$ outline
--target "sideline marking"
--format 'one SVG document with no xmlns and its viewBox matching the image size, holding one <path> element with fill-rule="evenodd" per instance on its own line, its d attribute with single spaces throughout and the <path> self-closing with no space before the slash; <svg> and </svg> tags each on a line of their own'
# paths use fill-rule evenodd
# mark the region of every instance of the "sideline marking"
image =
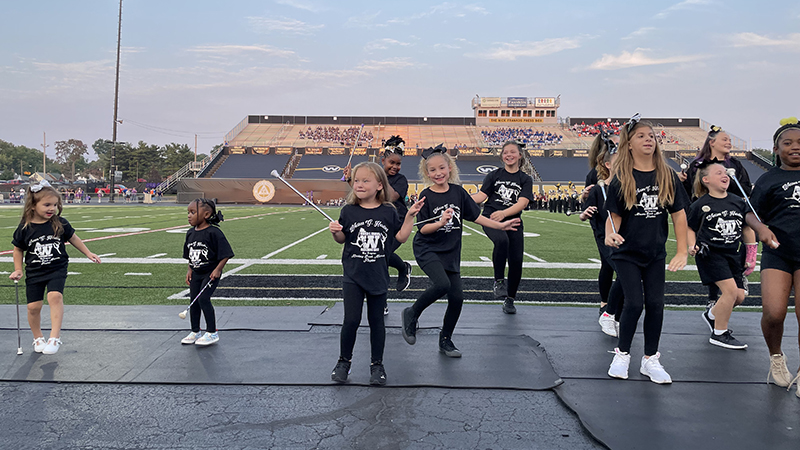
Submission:
<svg viewBox="0 0 800 450">
<path fill-rule="evenodd" d="M 283 247 L 264 256 L 260 259 L 268 259 L 273 256 L 300 243 L 324 231 L 328 230 L 330 228 L 326 227 L 319 230 L 309 235 L 294 242 Z"/>
<path fill-rule="evenodd" d="M 106 253 L 108 254 L 103 254 L 97 256 L 101 258 L 117 255 L 115 254 L 117 253 Z"/>
<path fill-rule="evenodd" d="M 483 261 L 491 262 L 491 259 L 485 256 L 479 256 L 479 258 Z"/>
<path fill-rule="evenodd" d="M 322 254 L 315 258 L 318 260 L 322 260 L 326 258 L 327 256 L 326 254 Z"/>
<path fill-rule="evenodd" d="M 484 237 L 487 237 L 487 235 L 476 229 L 469 226 L 462 222 L 463 227 L 467 228 L 472 231 Z"/>
<path fill-rule="evenodd" d="M 588 260 L 596 263 L 602 263 L 601 260 L 599 260 L 595 258 L 588 258 Z"/>
<path fill-rule="evenodd" d="M 523 236 L 526 237 L 540 237 L 540 234 L 529 232 L 523 232 Z"/>
<path fill-rule="evenodd" d="M 538 262 L 543 263 L 545 263 L 548 262 L 540 258 L 530 254 L 526 252 L 523 252 L 524 255 Z M 598 262 L 599 264 L 599 261 Z"/>
<path fill-rule="evenodd" d="M 129 273 L 124 273 L 125 276 L 150 276 L 153 274 L 151 273 L 145 273 L 127 272 Z"/>
<path fill-rule="evenodd" d="M 158 258 L 162 256 L 166 256 L 168 254 L 166 253 L 159 253 L 157 254 L 152 255 L 145 257 L 148 258 Z"/>
</svg>

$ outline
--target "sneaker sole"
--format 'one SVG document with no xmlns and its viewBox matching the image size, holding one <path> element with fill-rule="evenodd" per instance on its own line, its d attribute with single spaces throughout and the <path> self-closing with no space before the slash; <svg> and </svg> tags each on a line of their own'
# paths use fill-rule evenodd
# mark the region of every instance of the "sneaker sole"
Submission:
<svg viewBox="0 0 800 450">
<path fill-rule="evenodd" d="M 183 345 L 190 345 L 195 343 L 195 340 L 191 341 L 186 341 L 182 340 L 181 343 Z"/>
<path fill-rule="evenodd" d="M 711 325 L 706 317 L 705 312 L 704 312 L 702 313 L 701 314 L 701 319 L 702 317 L 704 323 L 709 327 L 710 332 L 714 333 L 714 329 L 712 325 Z"/>
<path fill-rule="evenodd" d="M 451 358 L 461 358 L 462 356 L 463 355 L 459 352 L 448 352 L 442 349 L 439 349 L 440 353 L 441 353 Z"/>
<path fill-rule="evenodd" d="M 619 337 L 618 336 L 616 332 L 616 330 L 612 331 L 609 331 L 601 327 L 602 332 L 606 335 L 615 338 Z"/>
<path fill-rule="evenodd" d="M 651 376 L 643 371 L 640 370 L 640 374 L 641 374 L 648 377 L 649 378 L 651 382 L 658 384 L 671 384 L 673 380 L 669 380 L 661 381 L 653 379 Z"/>
<path fill-rule="evenodd" d="M 723 343 L 715 340 L 711 338 L 709 338 L 709 342 L 713 345 L 728 349 L 732 349 L 741 350 L 745 349 L 749 346 L 746 344 L 741 345 L 743 346 L 737 346 Z"/>
<path fill-rule="evenodd" d="M 609 377 L 617 379 L 627 380 L 628 379 L 628 375 L 627 374 L 624 376 L 619 376 L 615 375 L 610 372 L 608 372 Z"/>
<path fill-rule="evenodd" d="M 383 380 L 370 380 L 369 384 L 373 386 L 383 386 L 386 384 L 386 380 L 385 379 Z"/>
<path fill-rule="evenodd" d="M 410 286 L 412 270 L 412 266 L 406 262 L 408 271 L 407 274 L 407 279 L 405 285 L 401 287 L 402 286 L 397 286 L 396 291 L 398 292 L 402 292 Z"/>
<path fill-rule="evenodd" d="M 194 344 L 198 346 L 209 346 L 218 343 L 218 339 L 217 341 L 207 342 L 209 343 L 201 342 L 197 342 L 197 340 Z"/>
</svg>

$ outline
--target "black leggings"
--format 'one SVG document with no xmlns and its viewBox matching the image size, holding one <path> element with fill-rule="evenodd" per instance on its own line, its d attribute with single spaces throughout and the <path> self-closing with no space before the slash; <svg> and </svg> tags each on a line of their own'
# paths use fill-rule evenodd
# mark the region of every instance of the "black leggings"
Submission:
<svg viewBox="0 0 800 450">
<path fill-rule="evenodd" d="M 442 336 L 447 337 L 452 337 L 453 332 L 461 313 L 464 298 L 463 293 L 462 281 L 459 272 L 451 272 L 444 269 L 440 261 L 435 261 L 425 265 L 422 269 L 429 278 L 432 284 L 425 290 L 411 307 L 416 317 L 419 317 L 424 310 L 429 306 L 445 295 L 447 295 L 448 303 L 443 322 L 442 331 Z"/>
<path fill-rule="evenodd" d="M 509 297 L 515 298 L 521 280 L 524 248 L 524 236 L 522 222 L 517 227 L 516 231 L 505 231 L 489 228 L 484 226 L 483 229 L 485 233 L 494 244 L 492 258 L 495 280 L 502 280 L 505 278 L 504 274 L 507 260 L 509 265 L 507 290 Z"/>
<path fill-rule="evenodd" d="M 601 297 L 601 302 L 607 303 L 606 310 L 607 313 L 615 316 L 615 320 L 619 321 L 621 315 L 624 296 L 621 284 L 618 279 L 614 281 L 615 263 L 610 259 L 611 251 L 601 241 L 597 241 L 598 250 L 601 260 L 601 267 L 598 276 L 599 293 Z"/>
<path fill-rule="evenodd" d="M 200 332 L 200 324 L 201 312 L 205 319 L 206 323 L 206 331 L 212 333 L 216 333 L 215 311 L 211 301 L 211 297 L 215 289 L 219 285 L 219 280 L 215 280 L 210 286 L 205 289 L 200 297 L 194 302 L 190 308 L 190 321 L 192 332 Z M 190 281 L 190 298 L 193 300 L 208 282 L 209 284 L 211 272 L 205 275 L 200 275 L 194 272 Z"/>
<path fill-rule="evenodd" d="M 400 273 L 404 273 L 406 269 L 405 266 L 405 262 L 394 252 L 389 255 L 387 262 L 389 267 L 395 268 Z"/>
<path fill-rule="evenodd" d="M 665 276 L 665 259 L 655 259 L 645 266 L 640 266 L 631 262 L 619 260 L 613 261 L 617 268 L 618 280 L 622 285 L 625 299 L 620 322 L 618 349 L 623 352 L 630 352 L 631 345 L 642 310 L 646 310 L 643 327 L 644 331 L 644 355 L 649 356 L 655 355 L 658 349 L 663 320 Z"/>
<path fill-rule="evenodd" d="M 367 293 L 356 284 L 345 282 L 343 288 L 344 319 L 340 337 L 340 357 L 351 361 L 358 330 L 361 320 L 364 300 L 366 296 L 368 322 L 370 329 L 371 355 L 371 363 L 382 362 L 385 343 L 385 328 L 383 310 L 386 303 L 387 294 L 373 295 Z"/>
</svg>

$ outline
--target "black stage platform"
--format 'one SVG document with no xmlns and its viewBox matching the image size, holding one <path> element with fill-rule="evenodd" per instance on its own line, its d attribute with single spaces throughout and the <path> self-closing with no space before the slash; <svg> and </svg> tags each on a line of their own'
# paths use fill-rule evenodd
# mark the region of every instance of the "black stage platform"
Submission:
<svg viewBox="0 0 800 450">
<path fill-rule="evenodd" d="M 439 302 L 422 314 L 416 346 L 407 345 L 398 331 L 403 303 L 390 303 L 385 361 L 390 389 L 361 387 L 368 381 L 369 330 L 360 329 L 349 386 L 331 386 L 329 375 L 337 356 L 342 307 L 218 307 L 221 343 L 208 348 L 179 345 L 189 323 L 178 318 L 179 306 L 67 306 L 62 350 L 51 356 L 32 353 L 30 331 L 23 330 L 23 356 L 16 356 L 16 335 L 13 306 L 0 306 L 0 400 L 4 405 L 2 418 L 9 426 L 8 442 L 17 449 L 30 435 L 31 420 L 41 422 L 34 410 L 83 426 L 112 426 L 115 411 L 130 402 L 151 408 L 129 422 L 137 437 L 149 426 L 160 431 L 127 441 L 130 447 L 197 448 L 199 436 L 228 448 L 263 447 L 292 448 L 597 448 L 586 432 L 610 448 L 796 449 L 800 443 L 800 397 L 765 382 L 770 360 L 759 327 L 760 313 L 735 312 L 731 324 L 738 338 L 751 345 L 747 351 L 725 350 L 708 344 L 708 330 L 697 311 L 666 311 L 661 345 L 662 361 L 675 383 L 661 387 L 637 373 L 643 345 L 640 334 L 635 338 L 629 380 L 611 380 L 606 374 L 616 340 L 601 334 L 595 308 L 519 306 L 517 316 L 504 315 L 497 305 L 465 305 L 453 342 L 465 353 L 462 359 L 449 359 L 437 352 L 436 337 L 446 304 Z M 784 344 L 791 371 L 799 364 L 796 318 L 787 316 Z M 61 448 L 80 446 L 125 446 L 111 437 L 82 440 L 64 428 Z M 289 421 L 265 413 L 259 422 L 258 408 L 272 408 L 271 398 Z M 102 414 L 75 413 L 90 399 Z M 190 411 L 185 403 L 216 408 L 221 411 Z M 564 406 L 576 412 L 585 429 L 576 424 Z M 49 440 L 35 440 L 38 446 L 60 447 Z M 212 429 L 196 429 L 192 415 Z M 563 403 L 554 400 L 550 392 L 538 389 L 552 389 Z M 183 433 L 184 425 L 196 432 Z"/>
</svg>

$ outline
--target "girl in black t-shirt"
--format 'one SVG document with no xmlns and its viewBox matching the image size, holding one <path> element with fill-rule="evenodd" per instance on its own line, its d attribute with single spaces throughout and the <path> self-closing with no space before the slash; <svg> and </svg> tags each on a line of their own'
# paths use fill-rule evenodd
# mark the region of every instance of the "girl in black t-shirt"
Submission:
<svg viewBox="0 0 800 450">
<path fill-rule="evenodd" d="M 524 151 L 516 141 L 508 141 L 502 146 L 501 157 L 505 167 L 490 172 L 485 178 L 480 191 L 471 195 L 477 204 L 485 202 L 482 215 L 498 222 L 510 218 L 521 218 L 521 214 L 533 198 L 531 173 L 532 167 Z M 492 257 L 494 276 L 493 292 L 496 299 L 503 300 L 503 312 L 507 314 L 516 314 L 514 302 L 521 279 L 524 249 L 524 238 L 523 225 L 521 221 L 516 230 L 502 231 L 483 225 L 484 232 L 494 245 Z M 505 281 L 505 274 L 506 261 L 509 267 L 507 287 Z"/>
<path fill-rule="evenodd" d="M 364 162 L 355 166 L 352 176 L 353 190 L 348 194 L 347 205 L 342 208 L 338 221 L 330 222 L 329 227 L 335 241 L 344 245 L 342 256 L 344 317 L 340 340 L 340 356 L 331 376 L 332 381 L 343 383 L 347 380 L 357 333 L 361 318 L 364 300 L 366 298 L 371 347 L 370 385 L 382 385 L 386 384 L 386 373 L 382 363 L 385 341 L 385 330 L 383 312 L 386 302 L 389 282 L 388 267 L 388 257 L 398 244 L 406 242 L 411 232 L 414 218 L 424 203 L 424 197 L 414 204 L 408 211 L 401 222 L 394 206 L 388 201 L 386 188 L 389 184 L 384 170 L 375 163 Z"/>
<path fill-rule="evenodd" d="M 690 199 L 696 198 L 694 191 L 698 166 L 704 161 L 719 160 L 724 167 L 734 169 L 736 178 L 743 188 L 744 192 L 739 189 L 739 185 L 731 180 L 728 187 L 730 192 L 740 197 L 751 194 L 752 186 L 748 173 L 744 168 L 740 161 L 730 155 L 732 144 L 730 136 L 718 126 L 712 124 L 703 145 L 689 165 L 686 171 L 677 173 Z M 744 268 L 743 274 L 745 277 L 751 274 L 755 268 L 757 255 L 757 244 L 755 233 L 750 227 L 745 225 L 743 232 L 744 245 L 745 251 L 741 253 L 742 261 Z M 719 296 L 721 290 L 713 283 L 709 288 L 708 302 L 707 309 L 711 308 Z M 746 279 L 742 279 L 742 283 L 746 283 Z"/>
<path fill-rule="evenodd" d="M 224 234 L 217 225 L 223 220 L 222 213 L 217 211 L 213 201 L 203 198 L 197 198 L 188 205 L 188 222 L 192 226 L 187 232 L 184 247 L 183 257 L 189 260 L 186 282 L 190 287 L 190 298 L 195 299 L 190 308 L 190 316 L 191 332 L 181 340 L 181 344 L 191 344 L 206 346 L 219 342 L 219 335 L 216 325 L 214 308 L 211 302 L 211 297 L 218 284 L 227 261 L 235 255 Z M 206 333 L 202 333 L 200 327 L 201 312 L 206 321 Z"/>
<path fill-rule="evenodd" d="M 33 346 L 36 353 L 54 354 L 59 350 L 61 343 L 60 334 L 64 313 L 63 292 L 67 276 L 68 256 L 64 242 L 69 242 L 77 249 L 93 262 L 100 263 L 100 258 L 89 250 L 77 235 L 67 220 L 61 217 L 62 207 L 62 197 L 46 180 L 37 184 L 28 187 L 21 221 L 12 237 L 14 269 L 9 278 L 16 281 L 21 279 L 23 272 L 23 257 L 25 262 L 26 282 L 27 312 L 28 321 L 34 337 Z M 41 328 L 41 312 L 46 288 L 51 318 L 51 330 L 49 339 L 45 341 Z"/>
<path fill-rule="evenodd" d="M 762 316 L 762 331 L 770 353 L 771 366 L 770 373 L 776 385 L 789 388 L 800 379 L 800 369 L 796 378 L 788 369 L 786 358 L 781 349 L 785 318 L 787 314 L 789 295 L 793 287 L 796 293 L 800 287 L 800 239 L 797 234 L 800 221 L 800 125 L 795 117 L 780 121 L 782 126 L 775 132 L 773 137 L 776 166 L 758 179 L 752 192 L 751 203 L 762 223 L 752 211 L 746 214 L 747 223 L 754 229 L 763 245 L 761 262 Z M 795 313 L 800 324 L 800 309 L 795 305 Z M 800 389 L 796 393 L 800 398 Z"/>
<path fill-rule="evenodd" d="M 713 306 L 707 309 L 702 315 L 712 334 L 708 340 L 711 344 L 730 349 L 744 349 L 748 346 L 734 338 L 728 328 L 728 322 L 734 307 L 741 304 L 745 298 L 742 279 L 742 232 L 746 210 L 746 206 L 743 199 L 727 191 L 730 182 L 725 166 L 715 161 L 707 161 L 698 166 L 694 192 L 698 198 L 688 209 L 688 242 L 689 252 L 695 259 L 700 278 L 704 285 L 717 285 L 722 294 Z"/>
<path fill-rule="evenodd" d="M 585 210 L 581 212 L 580 217 L 582 221 L 589 220 L 593 232 L 600 257 L 601 265 L 598 275 L 598 284 L 601 301 L 598 321 L 604 334 L 614 337 L 618 336 L 617 330 L 622 311 L 623 292 L 619 280 L 614 281 L 615 265 L 611 257 L 612 249 L 605 245 L 605 225 L 608 215 L 605 206 L 606 195 L 603 190 L 608 188 L 591 185 L 584 191 L 585 203 Z M 616 157 L 618 146 L 607 133 L 603 132 L 596 137 L 592 147 L 600 150 L 589 152 L 596 155 L 595 184 L 598 177 L 607 187 L 613 177 L 612 165 Z"/>
<path fill-rule="evenodd" d="M 608 372 L 611 377 L 627 379 L 630 360 L 630 348 L 642 311 L 646 310 L 644 322 L 644 353 L 639 371 L 657 383 L 671 383 L 671 378 L 661 364 L 658 349 L 663 319 L 665 276 L 664 267 L 666 255 L 665 245 L 668 234 L 667 214 L 671 214 L 677 242 L 677 253 L 667 266 L 670 271 L 681 270 L 687 263 L 687 223 L 684 209 L 688 203 L 686 192 L 680 186 L 680 181 L 664 159 L 651 124 L 639 122 L 638 114 L 621 130 L 618 156 L 613 166 L 615 177 L 609 187 L 606 207 L 611 218 L 606 224 L 605 244 L 615 248 L 612 256 L 624 294 L 625 300 L 620 322 L 618 347 Z"/>
<path fill-rule="evenodd" d="M 462 221 L 469 220 L 481 225 L 500 230 L 513 230 L 521 221 L 517 218 L 502 223 L 480 215 L 480 209 L 464 188 L 459 185 L 458 168 L 453 160 L 441 145 L 423 151 L 420 166 L 420 176 L 429 186 L 419 195 L 426 201 L 419 214 L 419 228 L 414 238 L 413 249 L 417 263 L 430 279 L 431 285 L 411 307 L 404 309 L 402 316 L 402 331 L 404 339 L 412 346 L 416 341 L 417 319 L 426 308 L 443 296 L 447 294 L 448 304 L 439 338 L 439 351 L 450 357 L 460 357 L 461 353 L 452 342 L 452 335 L 463 305 L 463 291 L 460 272 Z"/>
</svg>

